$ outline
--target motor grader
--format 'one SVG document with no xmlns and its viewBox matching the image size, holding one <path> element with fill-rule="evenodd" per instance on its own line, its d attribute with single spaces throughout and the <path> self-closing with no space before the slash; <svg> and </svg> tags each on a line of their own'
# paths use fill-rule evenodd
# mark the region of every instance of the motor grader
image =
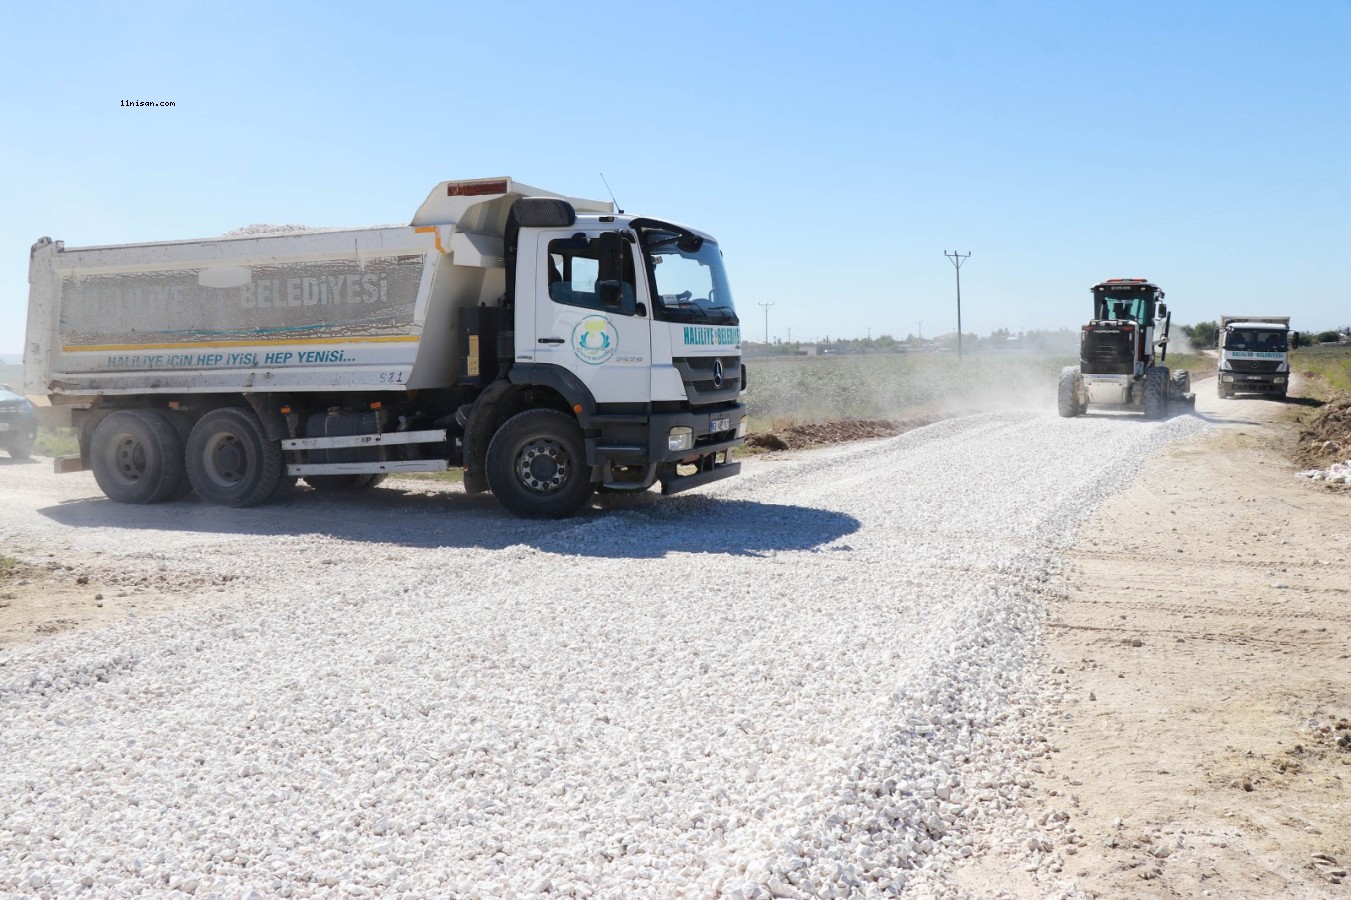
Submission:
<svg viewBox="0 0 1351 900">
<path fill-rule="evenodd" d="M 1195 396 L 1190 391 L 1190 375 L 1187 371 L 1171 372 L 1165 364 L 1171 318 L 1164 301 L 1165 294 L 1158 286 L 1142 278 L 1108 279 L 1093 286 L 1093 317 L 1081 330 L 1080 365 L 1063 368 L 1058 385 L 1058 413 L 1063 417 L 1076 417 L 1093 407 L 1140 409 L 1149 420 L 1166 417 L 1170 400 L 1194 405 Z"/>
</svg>

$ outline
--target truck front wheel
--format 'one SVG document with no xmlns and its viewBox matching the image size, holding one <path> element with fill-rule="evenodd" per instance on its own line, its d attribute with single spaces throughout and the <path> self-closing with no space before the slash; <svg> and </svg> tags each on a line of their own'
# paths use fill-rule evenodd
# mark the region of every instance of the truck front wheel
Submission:
<svg viewBox="0 0 1351 900">
<path fill-rule="evenodd" d="M 279 443 L 266 438 L 261 422 L 251 409 L 231 407 L 213 410 L 202 417 L 192 429 L 187 446 L 187 469 L 194 491 L 206 502 L 233 507 L 249 507 L 270 499 L 286 482 L 283 478 L 284 463 Z"/>
<path fill-rule="evenodd" d="M 536 409 L 520 413 L 507 420 L 495 433 L 489 444 L 485 469 L 490 489 L 503 506 L 516 515 L 532 518 L 564 518 L 586 506 L 594 490 L 586 460 L 584 437 L 576 421 L 569 415 L 553 410 Z"/>
<path fill-rule="evenodd" d="M 131 504 L 157 503 L 175 496 L 182 477 L 184 461 L 183 443 L 167 417 L 156 410 L 117 410 L 102 419 L 94 430 L 90 444 L 91 467 L 100 488 L 112 501 Z"/>
</svg>

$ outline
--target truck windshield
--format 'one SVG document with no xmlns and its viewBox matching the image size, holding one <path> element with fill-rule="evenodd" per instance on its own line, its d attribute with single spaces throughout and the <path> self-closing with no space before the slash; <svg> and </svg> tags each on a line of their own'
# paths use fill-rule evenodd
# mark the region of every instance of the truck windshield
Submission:
<svg viewBox="0 0 1351 900">
<path fill-rule="evenodd" d="M 651 279 L 657 317 L 671 321 L 714 324 L 739 325 L 719 246 L 714 242 L 682 231 L 655 229 L 642 229 L 642 240 Z"/>
<path fill-rule="evenodd" d="M 1225 343 L 1225 348 L 1229 350 L 1246 351 L 1260 351 L 1284 353 L 1287 349 L 1287 343 L 1286 332 L 1277 330 L 1241 329 L 1233 329 L 1228 332 Z"/>
</svg>

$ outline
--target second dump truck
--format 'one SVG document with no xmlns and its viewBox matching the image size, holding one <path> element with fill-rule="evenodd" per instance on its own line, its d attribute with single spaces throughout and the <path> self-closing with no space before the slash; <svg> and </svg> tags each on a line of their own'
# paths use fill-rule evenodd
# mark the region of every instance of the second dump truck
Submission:
<svg viewBox="0 0 1351 900">
<path fill-rule="evenodd" d="M 43 237 L 32 247 L 24 391 L 48 410 L 49 421 L 78 428 L 80 456 L 57 461 L 59 470 L 92 469 L 100 488 L 114 501 L 144 505 L 194 492 L 204 501 L 238 508 L 265 502 L 300 478 L 320 490 L 359 490 L 392 473 L 463 469 L 467 492 L 491 491 L 505 508 L 527 517 L 560 517 L 579 511 L 597 490 L 678 492 L 737 474 L 745 431 L 740 328 L 720 249 L 710 234 L 671 221 L 617 213 L 610 203 L 568 197 L 500 178 L 443 182 L 433 189 L 407 226 L 236 235 L 202 240 L 73 248 Z"/>
<path fill-rule="evenodd" d="M 1257 393 L 1285 398 L 1289 385 L 1289 350 L 1298 346 L 1299 335 L 1289 330 L 1290 317 L 1281 316 L 1251 316 L 1223 315 L 1220 320 L 1217 338 L 1219 351 L 1218 376 L 1218 396 L 1223 399 L 1232 397 L 1238 393 Z"/>
</svg>

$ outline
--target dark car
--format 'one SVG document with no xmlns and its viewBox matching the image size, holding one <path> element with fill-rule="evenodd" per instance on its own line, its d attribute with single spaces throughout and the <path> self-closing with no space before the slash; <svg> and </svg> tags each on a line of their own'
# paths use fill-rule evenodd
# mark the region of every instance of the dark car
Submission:
<svg viewBox="0 0 1351 900">
<path fill-rule="evenodd" d="M 8 385 L 0 386 L 0 447 L 7 451 L 10 456 L 17 459 L 28 458 L 32 454 L 36 438 L 37 426 L 35 409 L 30 401 L 12 391 Z"/>
</svg>

